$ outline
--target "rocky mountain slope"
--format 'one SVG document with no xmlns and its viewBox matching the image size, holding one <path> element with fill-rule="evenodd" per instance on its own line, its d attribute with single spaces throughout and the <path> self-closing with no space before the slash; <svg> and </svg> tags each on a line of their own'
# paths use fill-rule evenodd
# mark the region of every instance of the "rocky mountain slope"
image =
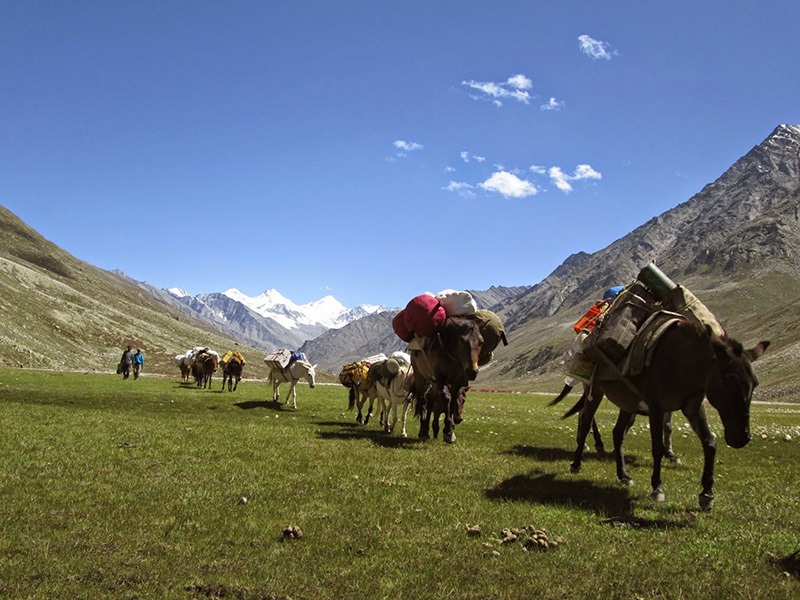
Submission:
<svg viewBox="0 0 800 600">
<path fill-rule="evenodd" d="M 524 386 L 549 373 L 557 372 L 558 359 L 574 337 L 570 326 L 609 286 L 629 283 L 646 263 L 653 261 L 672 278 L 688 287 L 715 312 L 731 335 L 746 343 L 771 338 L 775 343 L 761 363 L 781 362 L 781 353 L 794 353 L 797 329 L 790 314 L 797 308 L 800 286 L 800 126 L 781 125 L 716 180 L 686 202 L 654 218 L 621 239 L 593 254 L 579 253 L 568 258 L 559 268 L 520 297 L 497 308 L 509 331 L 510 347 L 499 350 L 496 363 L 483 374 L 483 380 L 500 385 Z"/>
</svg>

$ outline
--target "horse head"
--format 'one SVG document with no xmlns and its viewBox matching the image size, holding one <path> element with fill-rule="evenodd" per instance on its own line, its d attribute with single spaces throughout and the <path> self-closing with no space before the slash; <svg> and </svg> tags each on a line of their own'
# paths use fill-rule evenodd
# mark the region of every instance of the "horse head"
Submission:
<svg viewBox="0 0 800 600">
<path fill-rule="evenodd" d="M 307 381 L 310 388 L 315 388 L 315 371 L 316 365 L 312 365 L 308 362 L 304 362 L 299 364 L 306 370 L 305 377 Z"/>
<path fill-rule="evenodd" d="M 442 348 L 447 357 L 454 361 L 466 376 L 467 380 L 472 381 L 477 377 L 479 366 L 479 360 L 481 348 L 484 341 L 477 322 L 469 318 L 455 317 L 448 317 L 440 333 Z"/>
<path fill-rule="evenodd" d="M 725 440 L 728 445 L 734 448 L 741 448 L 750 441 L 749 413 L 753 390 L 759 384 L 751 365 L 766 349 L 771 342 L 763 341 L 752 348 L 745 351 L 739 342 L 727 337 L 720 338 L 709 332 L 714 355 L 714 361 L 706 379 L 706 398 L 718 412 L 723 423 Z"/>
</svg>

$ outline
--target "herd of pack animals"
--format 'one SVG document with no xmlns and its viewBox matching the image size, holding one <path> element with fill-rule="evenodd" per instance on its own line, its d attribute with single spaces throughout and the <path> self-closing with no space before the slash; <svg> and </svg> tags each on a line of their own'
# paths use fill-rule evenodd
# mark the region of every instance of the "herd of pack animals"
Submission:
<svg viewBox="0 0 800 600">
<path fill-rule="evenodd" d="M 720 415 L 727 445 L 737 449 L 750 441 L 749 413 L 753 390 L 758 382 L 751 364 L 769 347 L 766 340 L 749 349 L 727 335 L 710 312 L 687 289 L 673 283 L 651 263 L 614 299 L 604 300 L 589 321 L 575 325 L 580 347 L 593 359 L 591 376 L 579 379 L 567 376 L 565 388 L 549 405 L 557 404 L 580 382 L 584 389 L 579 401 L 563 417 L 578 413 L 577 443 L 570 471 L 579 473 L 588 432 L 594 431 L 597 452 L 604 452 L 594 416 L 604 396 L 620 409 L 612 435 L 617 476 L 623 484 L 633 484 L 625 468 L 623 441 L 637 414 L 649 418 L 652 455 L 651 498 L 665 500 L 661 477 L 661 459 L 678 460 L 672 451 L 670 415 L 680 409 L 701 442 L 704 457 L 699 504 L 704 509 L 712 509 L 716 439 L 710 429 L 703 399 L 707 399 Z M 338 379 L 349 391 L 349 410 L 357 409 L 356 423 L 367 425 L 375 407 L 381 429 L 392 434 L 402 406 L 401 436 L 406 437 L 406 417 L 412 402 L 420 422 L 419 439 L 438 438 L 439 420 L 443 416 L 443 441 L 455 443 L 455 426 L 462 421 L 466 394 L 481 368 L 489 362 L 498 343 L 508 344 L 502 324 L 496 314 L 478 310 L 469 293 L 447 290 L 435 296 L 428 294 L 416 297 L 393 319 L 393 329 L 408 345 L 407 352 L 394 352 L 389 358 L 383 354 L 343 366 Z M 600 342 L 589 343 L 616 322 L 633 320 L 633 311 L 644 308 L 645 324 L 638 323 L 632 347 L 639 343 L 640 365 L 636 370 L 618 360 L 611 360 L 600 349 Z M 272 400 L 278 402 L 280 383 L 291 384 L 285 400 L 296 408 L 296 384 L 304 378 L 312 389 L 315 384 L 315 367 L 302 355 L 295 355 L 286 366 L 268 358 L 268 380 L 273 386 Z M 211 388 L 211 374 L 218 368 L 219 356 L 206 348 L 195 348 L 193 360 L 176 357 L 185 383 L 193 376 L 198 386 Z M 227 353 L 223 362 L 223 389 L 235 390 L 242 376 L 243 356 Z M 666 281 L 667 287 L 654 293 Z"/>
</svg>

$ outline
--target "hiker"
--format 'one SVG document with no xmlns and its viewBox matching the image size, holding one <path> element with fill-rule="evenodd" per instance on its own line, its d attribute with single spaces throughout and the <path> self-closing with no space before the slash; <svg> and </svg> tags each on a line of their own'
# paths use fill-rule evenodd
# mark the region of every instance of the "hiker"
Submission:
<svg viewBox="0 0 800 600">
<path fill-rule="evenodd" d="M 133 361 L 132 346 L 128 345 L 126 350 L 123 352 L 122 357 L 120 363 L 124 380 L 129 378 Z"/>
<path fill-rule="evenodd" d="M 140 371 L 143 367 L 144 363 L 144 357 L 140 349 L 137 348 L 136 352 L 133 356 L 133 369 L 134 379 L 138 379 Z"/>
</svg>

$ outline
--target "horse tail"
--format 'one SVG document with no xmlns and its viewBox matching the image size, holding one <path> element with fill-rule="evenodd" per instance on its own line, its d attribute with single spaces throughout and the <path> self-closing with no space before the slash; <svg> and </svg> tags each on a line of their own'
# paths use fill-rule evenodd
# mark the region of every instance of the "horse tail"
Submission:
<svg viewBox="0 0 800 600">
<path fill-rule="evenodd" d="M 575 414 L 579 412 L 584 406 L 588 398 L 588 387 L 583 393 L 575 405 L 564 414 L 561 418 L 562 420 L 566 419 Z"/>
<path fill-rule="evenodd" d="M 357 394 L 355 386 L 351 386 L 349 389 L 349 401 L 348 410 L 353 410 L 355 406 Z"/>
<path fill-rule="evenodd" d="M 560 394 L 549 403 L 548 406 L 549 407 L 555 406 L 557 404 L 567 396 L 572 390 L 573 386 L 569 384 L 565 384 L 565 385 Z"/>
</svg>

